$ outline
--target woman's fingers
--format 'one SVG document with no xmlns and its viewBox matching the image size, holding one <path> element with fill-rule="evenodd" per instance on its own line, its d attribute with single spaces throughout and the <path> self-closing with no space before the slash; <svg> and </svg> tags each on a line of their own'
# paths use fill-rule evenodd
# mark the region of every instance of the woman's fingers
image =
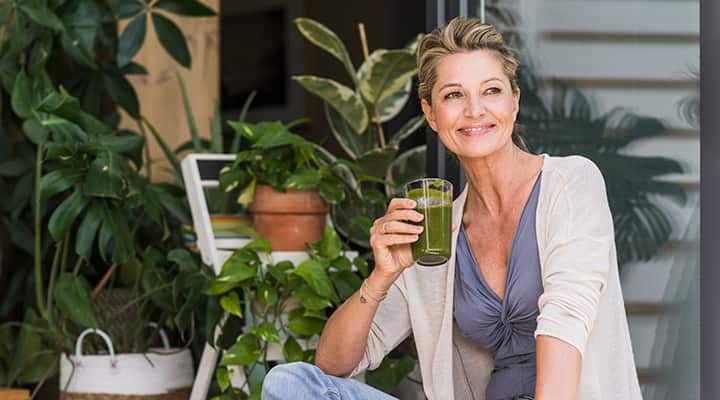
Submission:
<svg viewBox="0 0 720 400">
<path fill-rule="evenodd" d="M 418 240 L 419 236 L 414 234 L 409 235 L 407 234 L 385 234 L 383 235 L 373 235 L 370 239 L 370 243 L 373 248 L 380 247 L 388 247 L 396 245 L 407 244 L 413 243 Z"/>
<path fill-rule="evenodd" d="M 387 209 L 387 214 L 398 209 L 414 209 L 416 206 L 416 202 L 413 200 L 405 198 L 393 198 L 390 202 Z"/>
<path fill-rule="evenodd" d="M 420 234 L 423 230 L 423 226 L 415 225 L 398 221 L 387 221 L 382 223 L 380 229 L 380 233 L 385 234 L 395 234 L 399 233 L 408 234 Z"/>
</svg>

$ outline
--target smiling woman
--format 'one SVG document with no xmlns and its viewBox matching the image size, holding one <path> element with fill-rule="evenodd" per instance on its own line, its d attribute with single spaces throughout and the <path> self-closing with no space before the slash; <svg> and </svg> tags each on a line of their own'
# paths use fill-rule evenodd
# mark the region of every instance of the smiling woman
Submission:
<svg viewBox="0 0 720 400">
<path fill-rule="evenodd" d="M 636 400 L 641 398 L 631 347 L 618 274 L 612 221 L 602 174 L 590 160 L 579 156 L 561 157 L 529 154 L 512 140 L 521 97 L 515 78 L 517 62 L 494 27 L 473 19 L 456 18 L 425 36 L 418 45 L 419 93 L 425 117 L 444 145 L 457 156 L 469 182 L 452 207 L 452 251 L 447 263 L 427 268 L 413 261 L 410 244 L 418 240 L 417 222 L 423 219 L 414 200 L 397 198 L 390 201 L 386 215 L 377 219 L 370 230 L 375 268 L 357 293 L 348 299 L 329 319 L 318 344 L 315 367 L 302 364 L 287 364 L 270 372 L 263 388 L 264 398 L 330 398 L 332 392 L 344 399 L 359 398 L 388 399 L 355 382 L 344 378 L 378 366 L 385 355 L 412 333 L 415 340 L 425 394 L 430 399 L 511 399 L 566 400 L 613 399 Z"/>
</svg>

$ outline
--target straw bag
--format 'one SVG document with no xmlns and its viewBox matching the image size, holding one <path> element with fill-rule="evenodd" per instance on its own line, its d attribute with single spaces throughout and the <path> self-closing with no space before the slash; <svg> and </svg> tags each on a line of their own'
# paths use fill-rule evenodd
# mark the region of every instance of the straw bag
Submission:
<svg viewBox="0 0 720 400">
<path fill-rule="evenodd" d="M 189 349 L 174 349 L 170 348 L 165 331 L 159 330 L 164 349 L 153 349 L 148 353 L 140 353 L 116 354 L 111 341 L 107 334 L 101 330 L 87 329 L 77 339 L 74 357 L 62 354 L 60 366 L 60 400 L 184 400 L 189 399 L 194 376 L 192 358 Z M 109 355 L 82 355 L 82 340 L 90 333 L 95 333 L 102 337 L 108 347 Z"/>
</svg>

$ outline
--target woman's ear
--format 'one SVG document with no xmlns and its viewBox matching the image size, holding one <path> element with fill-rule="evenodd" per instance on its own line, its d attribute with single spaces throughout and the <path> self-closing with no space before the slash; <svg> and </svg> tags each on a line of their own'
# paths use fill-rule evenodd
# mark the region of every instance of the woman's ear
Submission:
<svg viewBox="0 0 720 400">
<path fill-rule="evenodd" d="M 437 132 L 437 125 L 435 120 L 435 116 L 431 106 L 426 99 L 422 99 L 421 102 L 421 107 L 429 126 L 432 127 L 430 128 L 436 132 Z"/>
</svg>

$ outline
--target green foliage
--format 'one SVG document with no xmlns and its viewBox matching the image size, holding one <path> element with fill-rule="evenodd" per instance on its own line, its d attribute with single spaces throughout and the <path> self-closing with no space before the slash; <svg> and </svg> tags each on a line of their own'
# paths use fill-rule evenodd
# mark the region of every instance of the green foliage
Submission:
<svg viewBox="0 0 720 400">
<path fill-rule="evenodd" d="M 373 51 L 357 71 L 351 61 L 345 46 L 335 33 L 320 23 L 306 18 L 299 18 L 294 21 L 298 29 L 305 38 L 338 59 L 344 66 L 354 87 L 349 87 L 331 79 L 313 76 L 297 76 L 293 77 L 303 88 L 323 100 L 326 117 L 332 133 L 349 158 L 357 164 L 357 169 L 342 174 L 348 194 L 343 201 L 332 208 L 333 221 L 340 232 L 355 244 L 369 249 L 369 237 L 368 230 L 373 220 L 384 213 L 387 196 L 399 196 L 403 184 L 425 175 L 424 153 L 415 148 L 400 153 L 400 144 L 423 126 L 425 117 L 418 115 L 408 121 L 386 141 L 382 124 L 395 118 L 406 105 L 410 95 L 412 80 L 417 71 L 415 52 L 417 38 L 403 49 L 380 49 Z M 367 198 L 364 193 L 382 193 L 382 199 Z M 411 162 L 413 167 L 422 162 L 423 168 L 412 168 L 407 164 Z M 352 175 L 370 178 L 358 180 Z"/>
<path fill-rule="evenodd" d="M 237 189 L 241 190 L 237 201 L 246 206 L 254 200 L 255 185 L 268 185 L 277 191 L 288 189 L 300 190 L 320 187 L 320 195 L 328 202 L 334 204 L 342 201 L 345 197 L 344 191 L 337 188 L 343 188 L 343 182 L 334 169 L 335 165 L 324 161 L 317 154 L 315 148 L 311 142 L 291 132 L 286 126 L 279 122 L 261 122 L 253 125 L 241 122 L 228 122 L 237 133 L 249 143 L 249 149 L 238 152 L 235 162 L 222 169 L 219 179 L 221 189 L 227 192 Z"/>
<path fill-rule="evenodd" d="M 0 345 L 15 349 L 0 356 L 0 384 L 35 383 L 55 373 L 58 352 L 72 351 L 73 341 L 84 327 L 98 327 L 101 319 L 91 292 L 102 293 L 104 286 L 129 288 L 133 294 L 132 306 L 143 312 L 136 321 L 127 321 L 140 327 L 150 320 L 160 321 L 165 328 L 187 338 L 199 315 L 193 312 L 207 300 L 203 294 L 208 278 L 198 257 L 182 249 L 179 225 L 190 220 L 182 189 L 175 185 L 152 183 L 140 172 L 147 160 L 143 160 L 144 138 L 134 132 L 117 130 L 119 106 L 134 118 L 142 117 L 137 95 L 126 77 L 147 72 L 133 60 L 145 41 L 148 21 L 171 56 L 187 67 L 191 64 L 186 42 L 173 22 L 162 15 L 208 16 L 216 14 L 197 0 L 163 0 L 151 3 L 133 0 L 85 0 L 51 1 L 21 0 L 0 3 L 0 19 L 5 24 L 0 37 L 0 172 L 0 192 L 9 193 L 9 200 L 0 206 L 0 230 L 8 229 L 11 246 L 12 265 L 0 255 L 0 262 L 10 266 L 10 286 L 0 288 L 0 320 L 21 319 L 18 310 L 31 310 L 22 323 L 0 328 Z M 142 329 L 134 329 L 130 338 L 116 338 L 119 350 L 144 350 L 149 343 Z M 130 19 L 122 34 L 118 34 L 118 21 Z"/>
<path fill-rule="evenodd" d="M 288 261 L 274 262 L 263 240 L 259 239 L 234 252 L 224 265 L 219 275 L 209 281 L 208 289 L 212 288 L 211 295 L 220 297 L 220 306 L 229 313 L 223 327 L 223 333 L 217 343 L 224 351 L 220 364 L 224 367 L 236 365 L 246 367 L 246 375 L 250 376 L 259 369 L 268 371 L 267 352 L 270 343 L 280 345 L 286 361 L 308 360 L 314 358 L 314 350 L 304 350 L 300 343 L 316 337 L 320 334 L 330 313 L 361 286 L 362 279 L 367 273 L 366 268 L 359 267 L 353 270 L 352 265 L 364 265 L 362 258 L 351 260 L 344 255 L 343 245 L 337 233 L 331 226 L 326 226 L 322 241 L 308 245 L 309 259 L 296 266 Z M 233 389 L 228 386 L 227 369 L 219 368 L 216 373 L 217 382 L 224 395 L 230 396 Z M 346 287 L 338 288 L 336 282 L 343 282 Z M 251 315 L 245 315 L 241 310 L 251 310 Z M 257 385 L 251 384 L 251 392 L 257 389 Z M 265 253 L 262 258 L 258 251 Z M 241 330 L 245 333 L 234 334 Z M 246 329 L 237 329 L 244 325 Z"/>
</svg>

